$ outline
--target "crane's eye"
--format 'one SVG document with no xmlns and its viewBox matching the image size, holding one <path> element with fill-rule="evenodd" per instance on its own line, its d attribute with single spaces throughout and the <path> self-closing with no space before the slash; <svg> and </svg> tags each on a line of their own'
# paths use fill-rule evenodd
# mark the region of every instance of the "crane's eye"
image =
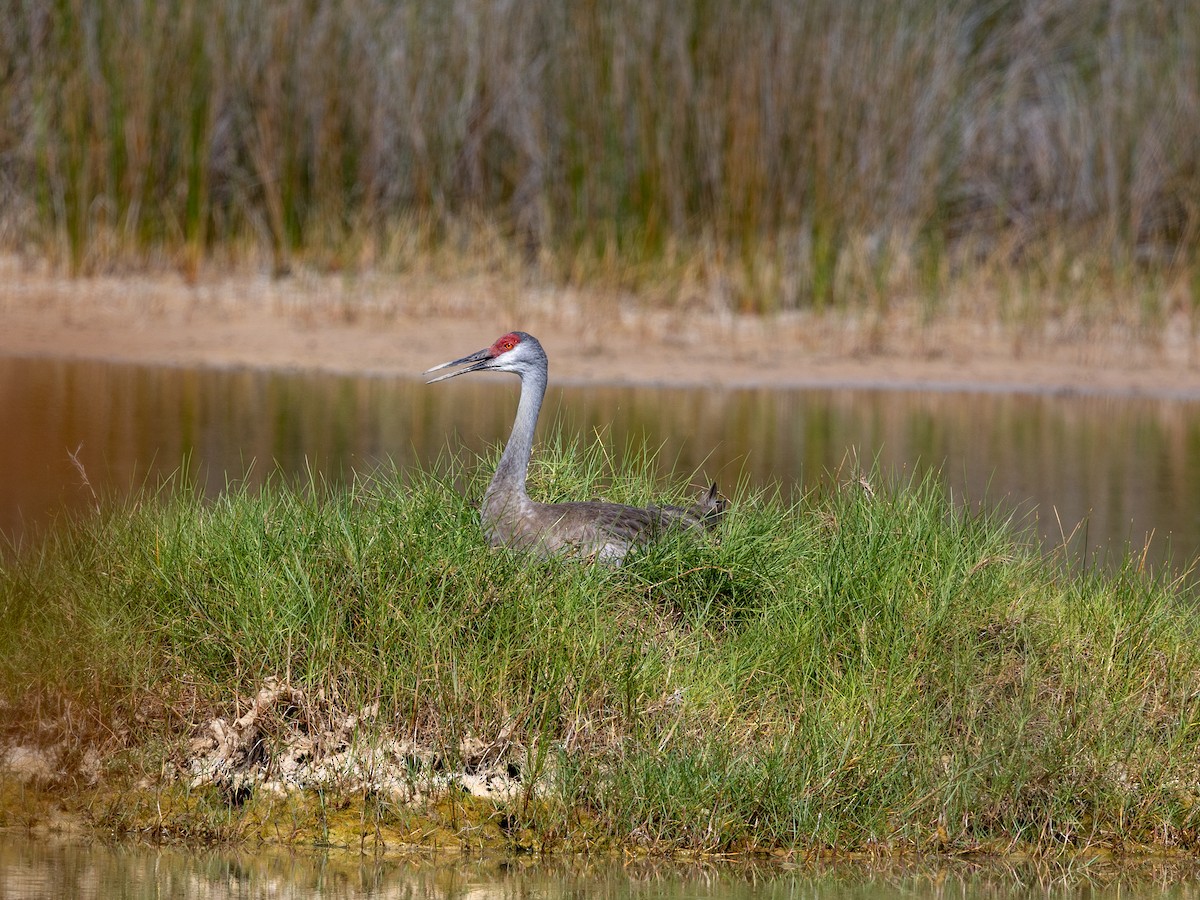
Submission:
<svg viewBox="0 0 1200 900">
<path fill-rule="evenodd" d="M 508 352 L 514 348 L 515 344 L 511 339 L 504 339 L 500 345 L 502 352 Z"/>
</svg>

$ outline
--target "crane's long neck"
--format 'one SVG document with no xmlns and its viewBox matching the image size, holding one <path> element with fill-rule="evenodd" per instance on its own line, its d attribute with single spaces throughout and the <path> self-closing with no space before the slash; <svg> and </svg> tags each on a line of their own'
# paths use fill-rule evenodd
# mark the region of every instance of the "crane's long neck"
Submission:
<svg viewBox="0 0 1200 900">
<path fill-rule="evenodd" d="M 496 471 L 487 491 L 488 496 L 527 498 L 526 480 L 536 426 L 547 383 L 547 373 L 544 367 L 521 373 L 521 390 L 519 403 L 511 434 L 507 442 Z"/>
</svg>

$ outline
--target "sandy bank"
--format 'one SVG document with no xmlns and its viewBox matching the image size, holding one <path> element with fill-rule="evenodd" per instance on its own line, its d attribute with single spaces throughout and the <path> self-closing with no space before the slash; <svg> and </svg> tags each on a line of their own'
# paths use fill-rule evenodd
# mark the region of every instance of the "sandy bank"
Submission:
<svg viewBox="0 0 1200 900">
<path fill-rule="evenodd" d="M 192 285 L 173 273 L 74 279 L 54 275 L 10 257 L 0 260 L 0 355 L 98 359 L 152 365 L 251 367 L 375 373 L 416 378 L 428 366 L 474 351 L 511 328 L 537 333 L 552 358 L 552 378 L 561 383 L 809 387 L 848 386 L 918 389 L 1019 390 L 1137 394 L 1200 399 L 1200 342 L 1182 309 L 1153 327 L 1110 321 L 1102 325 L 1050 315 L 1008 322 L 987 301 L 951 297 L 931 319 L 917 302 L 896 301 L 886 312 L 744 316 L 704 307 L 645 311 L 611 294 L 531 286 L 505 276 L 447 277 L 415 275 L 320 276 L 303 274 L 279 280 L 257 275 L 205 275 Z"/>
</svg>

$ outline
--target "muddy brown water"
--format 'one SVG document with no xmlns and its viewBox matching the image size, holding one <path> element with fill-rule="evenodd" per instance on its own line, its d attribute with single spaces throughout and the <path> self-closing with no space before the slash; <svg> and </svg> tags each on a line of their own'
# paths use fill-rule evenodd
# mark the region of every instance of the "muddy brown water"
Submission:
<svg viewBox="0 0 1200 900">
<path fill-rule="evenodd" d="M 1084 863 L 1069 866 L 993 864 L 983 865 L 925 863 L 879 867 L 854 864 L 800 866 L 765 862 L 738 865 L 672 864 L 649 861 L 618 863 L 600 860 L 545 861 L 528 857 L 480 859 L 445 857 L 386 858 L 372 853 L 268 852 L 242 853 L 195 851 L 39 837 L 0 832 L 0 897 L 25 900 L 57 900 L 61 898 L 179 898 L 183 900 L 211 900 L 231 898 L 340 898 L 397 898 L 401 900 L 488 900 L 604 898 L 611 900 L 745 900 L 908 900 L 920 896 L 949 900 L 1018 900 L 1025 897 L 1041 900 L 1157 900 L 1195 900 L 1200 894 L 1195 868 L 1184 864 L 1154 864 L 1120 869 Z"/>
<path fill-rule="evenodd" d="M 1130 545 L 1140 553 L 1149 536 L 1148 563 L 1182 568 L 1200 553 L 1200 402 L 1173 399 L 1023 393 L 871 390 L 679 389 L 551 386 L 539 432 L 543 438 L 556 424 L 584 441 L 600 430 L 619 458 L 629 449 L 654 451 L 663 472 L 693 473 L 696 487 L 714 478 L 729 492 L 738 484 L 781 485 L 786 493 L 825 489 L 876 460 L 883 471 L 904 478 L 934 470 L 960 501 L 986 503 L 1014 513 L 1051 549 L 1071 535 L 1071 555 L 1111 563 Z M 2 358 L 0 362 L 0 532 L 11 542 L 27 542 L 64 510 L 88 508 L 98 494 L 127 493 L 184 467 L 213 495 L 232 482 L 259 483 L 272 472 L 339 480 L 381 465 L 418 466 L 455 451 L 467 459 L 506 438 L 518 395 L 515 377 L 487 374 L 428 387 L 417 380 L 246 370 L 183 369 L 42 359 Z"/>
</svg>

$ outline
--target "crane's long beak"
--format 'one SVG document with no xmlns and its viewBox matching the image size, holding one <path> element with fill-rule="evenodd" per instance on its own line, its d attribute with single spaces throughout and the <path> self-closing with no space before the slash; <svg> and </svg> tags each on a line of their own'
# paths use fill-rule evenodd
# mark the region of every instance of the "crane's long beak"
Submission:
<svg viewBox="0 0 1200 900">
<path fill-rule="evenodd" d="M 486 368 L 492 358 L 489 347 L 465 357 L 438 365 L 426 370 L 425 375 L 444 369 L 467 364 L 467 367 L 429 380 L 426 384 L 430 384 Z"/>
</svg>

